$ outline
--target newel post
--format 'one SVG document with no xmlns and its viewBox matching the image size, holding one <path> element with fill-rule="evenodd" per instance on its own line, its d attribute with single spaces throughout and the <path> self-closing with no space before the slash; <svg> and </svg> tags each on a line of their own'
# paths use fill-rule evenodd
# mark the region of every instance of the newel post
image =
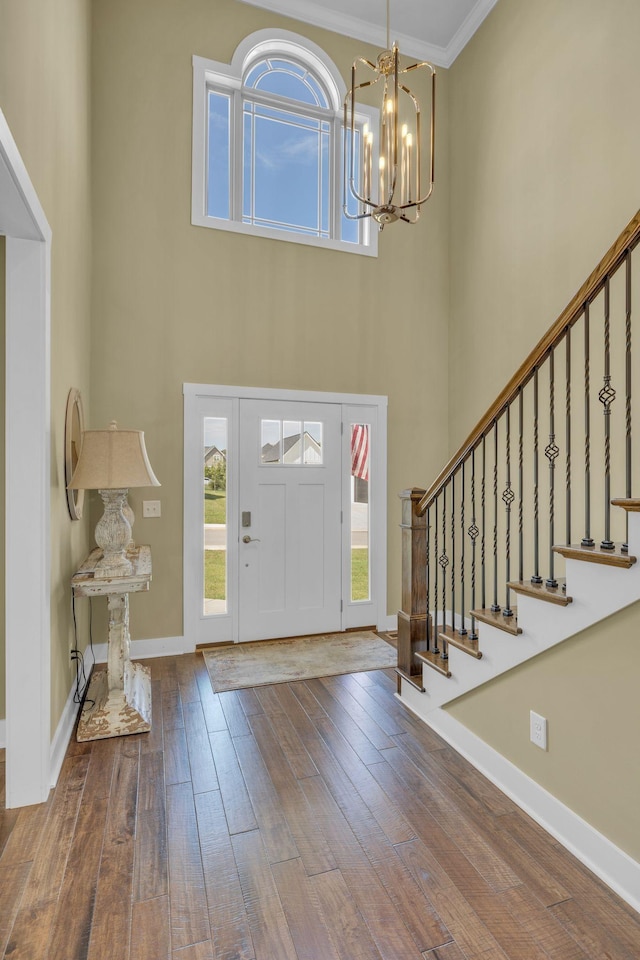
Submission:
<svg viewBox="0 0 640 960">
<path fill-rule="evenodd" d="M 422 692 L 422 663 L 414 657 L 414 652 L 427 650 L 431 625 L 426 603 L 427 528 L 425 515 L 420 516 L 416 510 L 425 490 L 418 488 L 403 490 L 399 495 L 402 502 L 402 608 L 398 613 L 398 687 L 401 679 L 406 680 Z"/>
</svg>

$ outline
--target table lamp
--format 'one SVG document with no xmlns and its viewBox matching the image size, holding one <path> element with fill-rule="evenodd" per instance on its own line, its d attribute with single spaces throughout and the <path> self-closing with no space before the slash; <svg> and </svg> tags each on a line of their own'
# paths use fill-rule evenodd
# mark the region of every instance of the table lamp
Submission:
<svg viewBox="0 0 640 960">
<path fill-rule="evenodd" d="M 131 539 L 131 524 L 123 512 L 125 505 L 129 510 L 126 498 L 129 487 L 161 486 L 152 470 L 146 451 L 143 431 L 118 429 L 116 421 L 112 421 L 108 429 L 84 431 L 79 459 L 68 487 L 70 489 L 97 489 L 104 503 L 104 512 L 95 529 L 95 539 L 102 552 L 102 556 L 95 566 L 94 577 L 107 578 L 129 576 L 132 572 L 132 564 L 125 554 Z"/>
</svg>

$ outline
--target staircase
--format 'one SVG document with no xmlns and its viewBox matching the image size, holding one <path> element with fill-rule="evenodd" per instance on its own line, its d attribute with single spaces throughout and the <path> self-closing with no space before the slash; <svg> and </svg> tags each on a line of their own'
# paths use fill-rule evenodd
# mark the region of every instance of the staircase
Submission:
<svg viewBox="0 0 640 960">
<path fill-rule="evenodd" d="M 640 454 L 632 443 L 632 385 L 640 383 L 640 360 L 634 356 L 633 284 L 640 262 L 634 252 L 640 238 L 639 211 L 554 324 L 550 328 L 428 490 L 413 488 L 402 492 L 403 581 L 401 609 L 398 616 L 398 695 L 425 718 L 430 712 L 640 599 L 640 500 L 632 498 L 633 478 L 639 476 Z"/>
</svg>

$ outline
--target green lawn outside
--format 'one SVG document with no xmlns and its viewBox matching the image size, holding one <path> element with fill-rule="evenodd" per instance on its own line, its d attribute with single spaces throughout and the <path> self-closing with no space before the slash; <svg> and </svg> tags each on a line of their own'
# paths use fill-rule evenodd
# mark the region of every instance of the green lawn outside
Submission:
<svg viewBox="0 0 640 960">
<path fill-rule="evenodd" d="M 226 523 L 226 491 L 221 491 L 205 490 L 204 497 L 204 523 Z"/>
<path fill-rule="evenodd" d="M 205 550 L 204 567 L 204 585 L 205 599 L 226 599 L 226 550 Z"/>
<path fill-rule="evenodd" d="M 206 550 L 204 562 L 205 599 L 226 599 L 226 550 Z M 368 548 L 352 549 L 352 600 L 363 600 L 368 599 Z"/>
<path fill-rule="evenodd" d="M 356 548 L 351 550 L 352 601 L 365 600 L 369 598 L 369 553 L 368 548 Z"/>
</svg>

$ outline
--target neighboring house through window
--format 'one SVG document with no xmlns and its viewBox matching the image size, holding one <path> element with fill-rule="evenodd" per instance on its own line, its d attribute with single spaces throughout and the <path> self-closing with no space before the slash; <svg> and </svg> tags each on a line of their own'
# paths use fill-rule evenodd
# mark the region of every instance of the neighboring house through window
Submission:
<svg viewBox="0 0 640 960">
<path fill-rule="evenodd" d="M 370 219 L 351 219 L 343 212 L 343 102 L 345 85 L 336 67 L 316 44 L 286 31 L 261 30 L 243 40 L 228 65 L 194 56 L 193 173 L 192 200 L 192 223 L 200 225 L 373 255 L 377 254 L 377 231 L 371 229 Z M 356 135 L 360 139 L 362 124 L 373 121 L 373 112 L 362 116 Z M 356 202 L 349 200 L 348 211 L 352 216 L 358 212 Z"/>
</svg>

